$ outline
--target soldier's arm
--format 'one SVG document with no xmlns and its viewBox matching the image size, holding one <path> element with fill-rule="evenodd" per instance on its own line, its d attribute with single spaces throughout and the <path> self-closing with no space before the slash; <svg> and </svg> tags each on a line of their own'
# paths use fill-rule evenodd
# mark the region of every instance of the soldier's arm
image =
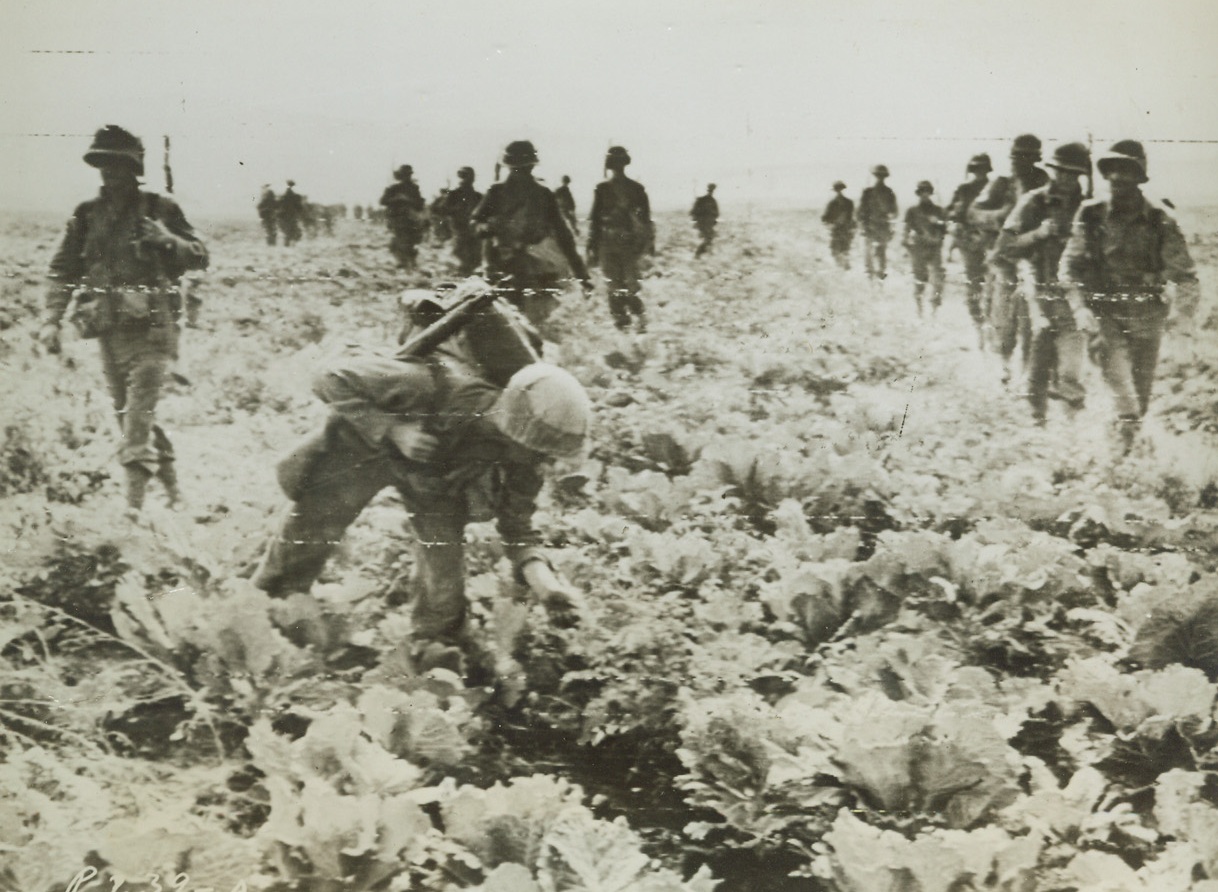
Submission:
<svg viewBox="0 0 1218 892">
<path fill-rule="evenodd" d="M 1200 300 L 1200 288 L 1194 263 L 1188 250 L 1187 243 L 1176 221 L 1169 215 L 1164 216 L 1161 244 L 1161 261 L 1164 278 L 1176 285 L 1176 293 L 1173 302 L 1173 308 L 1178 316 L 1190 319 L 1195 313 Z"/>
<path fill-rule="evenodd" d="M 589 215 L 589 226 L 587 244 L 587 250 L 590 255 L 595 255 L 599 248 L 602 228 L 601 220 L 603 212 L 603 189 L 599 183 L 594 192 L 594 196 Z"/>
<path fill-rule="evenodd" d="M 1026 193 L 1019 200 L 1004 221 L 995 250 L 996 255 L 1008 259 L 1011 252 L 1025 251 L 1033 247 L 1047 237 L 1047 232 L 1040 226 L 1047 218 L 1042 207 L 1032 193 Z"/>
<path fill-rule="evenodd" d="M 1014 207 L 1013 191 L 1009 187 L 1009 181 L 999 178 L 989 183 L 986 188 L 968 208 L 968 221 L 973 225 L 990 232 L 996 232 L 1000 230 L 1004 221 Z"/>
<path fill-rule="evenodd" d="M 648 253 L 654 255 L 656 252 L 656 228 L 651 216 L 649 198 L 645 189 L 640 185 L 638 191 L 639 191 L 640 213 L 649 230 L 649 242 L 647 246 Z"/>
<path fill-rule="evenodd" d="M 539 469 L 525 464 L 513 463 L 504 466 L 504 481 L 500 505 L 496 513 L 497 527 L 503 542 L 506 554 L 513 563 L 518 582 L 525 585 L 524 566 L 534 561 L 541 561 L 549 567 L 550 563 L 541 545 L 542 537 L 533 524 L 537 498 L 542 487 L 543 479 Z"/>
<path fill-rule="evenodd" d="M 49 270 L 49 283 L 44 300 L 43 325 L 58 326 L 84 273 L 84 265 L 82 252 L 85 234 L 84 214 L 79 210 L 68 220 L 62 240 L 51 262 Z"/>
<path fill-rule="evenodd" d="M 580 255 L 571 229 L 560 209 L 556 197 L 547 190 L 546 195 L 546 218 L 558 244 L 569 264 L 575 277 L 581 280 L 587 280 L 589 275 L 583 259 Z"/>
<path fill-rule="evenodd" d="M 1081 329 L 1095 329 L 1094 318 L 1087 306 L 1089 283 L 1094 280 L 1095 271 L 1091 269 L 1092 261 L 1087 248 L 1087 238 L 1089 206 L 1085 203 L 1076 213 L 1059 264 L 1058 279 L 1065 292 L 1065 299 L 1074 317 L 1075 323 Z"/>
<path fill-rule="evenodd" d="M 179 205 L 170 199 L 162 197 L 159 201 L 158 213 L 172 237 L 172 242 L 164 249 L 174 267 L 182 271 L 207 269 L 210 255 L 202 241 L 186 218 Z"/>
</svg>

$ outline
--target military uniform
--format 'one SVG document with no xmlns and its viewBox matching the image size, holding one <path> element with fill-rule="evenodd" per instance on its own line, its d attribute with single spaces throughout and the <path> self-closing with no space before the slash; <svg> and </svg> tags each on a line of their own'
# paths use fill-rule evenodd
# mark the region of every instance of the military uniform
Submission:
<svg viewBox="0 0 1218 892">
<path fill-rule="evenodd" d="M 947 208 L 947 217 L 952 235 L 954 248 L 959 252 L 964 269 L 967 290 L 966 301 L 969 313 L 980 334 L 986 320 L 984 304 L 984 294 L 986 271 L 986 259 L 992 240 L 987 233 L 969 220 L 969 209 L 989 183 L 988 175 L 992 168 L 989 156 L 983 153 L 971 158 L 966 172 L 977 174 L 974 178 L 957 186 Z"/>
<path fill-rule="evenodd" d="M 405 269 L 412 269 L 416 263 L 418 245 L 422 238 L 425 203 L 418 186 L 411 178 L 412 170 L 408 165 L 403 165 L 394 174 L 399 179 L 384 190 L 379 202 L 385 209 L 385 219 L 391 234 L 390 250 L 399 265 Z"/>
<path fill-rule="evenodd" d="M 862 191 L 858 207 L 858 220 L 863 232 L 865 247 L 865 264 L 868 277 L 886 279 L 886 257 L 887 247 L 893 235 L 893 222 L 899 213 L 895 195 L 876 171 L 883 170 L 883 177 L 888 175 L 888 170 L 881 165 L 872 170 L 878 181 Z"/>
<path fill-rule="evenodd" d="M 1050 165 L 1074 173 L 1069 181 L 1056 179 L 1047 185 L 1024 194 L 1006 219 L 993 252 L 995 261 L 1020 268 L 1035 294 L 1035 300 L 1028 306 L 1031 328 L 1027 391 L 1035 422 L 1044 423 L 1051 381 L 1056 394 L 1072 411 L 1082 407 L 1086 395 L 1082 380 L 1082 366 L 1086 348 L 1085 337 L 1075 327 L 1073 317 L 1058 283 L 1059 264 L 1069 236 L 1073 219 L 1083 200 L 1083 191 L 1076 178 L 1090 172 L 1089 153 L 1085 145 L 1076 143 L 1059 146 Z M 1053 234 L 1044 233 L 1046 222 Z"/>
<path fill-rule="evenodd" d="M 564 279 L 572 276 L 586 282 L 588 277 L 586 267 L 577 250 L 572 232 L 563 217 L 553 192 L 533 178 L 531 171 L 538 157 L 530 142 L 510 143 L 504 154 L 504 163 L 513 169 L 504 181 L 492 184 L 471 217 L 478 234 L 485 239 L 484 256 L 486 275 L 493 283 L 508 289 L 508 299 L 535 325 L 542 325 L 557 304 L 557 294 Z"/>
<path fill-rule="evenodd" d="M 579 229 L 576 211 L 576 204 L 569 186 L 569 178 L 564 175 L 562 183 L 554 192 L 560 211 L 574 234 L 578 235 Z"/>
<path fill-rule="evenodd" d="M 127 472 L 127 498 L 131 509 L 141 508 L 147 479 L 155 475 L 176 501 L 177 481 L 172 444 L 154 419 L 161 385 L 178 351 L 180 299 L 178 282 L 185 271 L 205 269 L 209 254 L 177 204 L 168 197 L 138 190 L 133 174 L 127 192 L 104 185 L 97 198 L 77 206 L 49 268 L 53 284 L 46 294 L 44 326 L 55 332 L 75 294 L 74 321 L 84 337 L 97 337 L 106 381 L 120 423 L 121 442 L 117 457 Z M 138 174 L 142 174 L 142 144 L 121 128 L 109 127 L 101 130 L 85 160 L 103 169 L 115 156 L 135 158 L 138 145 Z M 153 220 L 169 235 L 150 245 L 140 233 Z"/>
<path fill-rule="evenodd" d="M 830 247 L 832 256 L 842 270 L 850 270 L 850 261 L 849 257 L 855 229 L 854 202 L 844 194 L 845 184 L 840 182 L 834 184 L 835 196 L 828 202 L 820 220 L 830 229 Z"/>
<path fill-rule="evenodd" d="M 654 253 L 655 230 L 651 219 L 649 199 L 643 185 L 625 176 L 624 167 L 631 161 L 628 153 L 622 147 L 612 147 L 606 157 L 606 166 L 616 172 L 610 178 L 597 184 L 589 217 L 588 257 L 594 262 L 598 262 L 606 279 L 609 307 L 615 326 L 623 330 L 629 327 L 633 316 L 641 327 L 645 325 L 645 309 L 639 294 L 641 287 L 639 265 L 644 253 Z"/>
<path fill-rule="evenodd" d="M 478 267 L 481 259 L 480 244 L 473 225 L 472 215 L 484 196 L 473 187 L 472 177 L 470 181 L 464 181 L 455 189 L 448 192 L 441 210 L 442 214 L 449 222 L 453 238 L 453 252 L 458 262 L 458 274 L 463 277 L 472 275 Z"/>
<path fill-rule="evenodd" d="M 929 198 L 934 188 L 924 180 L 917 188 L 919 202 L 907 209 L 904 220 L 903 244 L 909 252 L 914 280 L 914 295 L 919 315 L 923 308 L 923 295 L 928 282 L 932 285 L 931 305 L 933 310 L 941 306 L 944 278 L 942 246 L 946 231 L 946 212 Z"/>
<path fill-rule="evenodd" d="M 1126 200 L 1117 200 L 1115 182 L 1113 199 L 1085 202 L 1076 214 L 1060 264 L 1059 278 L 1068 289 L 1067 297 L 1077 325 L 1081 314 L 1091 313 L 1098 338 L 1096 353 L 1104 378 L 1114 397 L 1121 448 L 1128 449 L 1149 405 L 1165 319 L 1170 311 L 1164 296 L 1166 284 L 1175 283 L 1181 315 L 1190 316 L 1200 298 L 1195 267 L 1177 223 L 1164 207 L 1150 203 L 1136 186 Z M 1141 182 L 1145 182 L 1145 155 L 1140 144 L 1130 140 L 1116 143 L 1109 154 L 1098 160 L 1099 171 L 1112 180 L 1114 169 L 1137 167 Z"/>
<path fill-rule="evenodd" d="M 691 208 L 690 215 L 700 236 L 700 242 L 695 251 L 695 257 L 700 257 L 712 248 L 719 212 L 719 206 L 713 194 L 714 188 L 713 184 L 709 186 L 706 194 L 698 197 Z"/>
<path fill-rule="evenodd" d="M 293 245 L 301 239 L 302 233 L 302 224 L 305 214 L 305 202 L 303 196 L 293 190 L 294 183 L 290 181 L 284 193 L 279 197 L 277 207 L 277 215 L 279 227 L 283 237 L 283 245 L 288 246 Z"/>
<path fill-rule="evenodd" d="M 261 224 L 264 230 L 267 244 L 272 246 L 276 245 L 277 227 L 276 215 L 277 205 L 277 199 L 270 187 L 266 186 L 262 190 L 257 209 Z"/>
</svg>

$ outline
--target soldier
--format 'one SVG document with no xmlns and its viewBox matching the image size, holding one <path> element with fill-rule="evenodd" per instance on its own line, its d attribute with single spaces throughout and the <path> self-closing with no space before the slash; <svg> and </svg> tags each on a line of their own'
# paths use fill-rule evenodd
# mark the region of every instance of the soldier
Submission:
<svg viewBox="0 0 1218 892">
<path fill-rule="evenodd" d="M 539 160 L 532 142 L 522 140 L 509 143 L 500 162 L 510 170 L 505 182 L 492 184 L 472 215 L 475 230 L 484 241 L 484 258 L 487 277 L 494 283 L 509 290 L 508 299 L 521 310 L 533 325 L 541 326 L 557 306 L 560 283 L 571 275 L 580 280 L 586 293 L 591 287 L 587 269 L 577 250 L 572 233 L 562 215 L 553 192 L 533 178 L 532 172 Z"/>
<path fill-rule="evenodd" d="M 693 221 L 700 237 L 700 242 L 695 251 L 695 258 L 700 257 L 711 249 L 719 215 L 719 207 L 714 195 L 716 184 L 709 183 L 705 194 L 696 198 L 689 215 Z"/>
<path fill-rule="evenodd" d="M 645 310 L 639 295 L 641 286 L 639 264 L 644 253 L 655 254 L 655 230 L 651 218 L 648 196 L 643 186 L 625 175 L 625 167 L 632 161 L 627 150 L 620 146 L 612 146 L 607 152 L 604 163 L 608 178 L 597 185 L 589 218 L 589 234 L 586 253 L 591 264 L 599 264 L 606 279 L 610 311 L 617 329 L 628 330 L 633 315 L 640 331 L 645 330 Z"/>
<path fill-rule="evenodd" d="M 279 197 L 277 206 L 278 224 L 283 237 L 283 245 L 291 246 L 300 240 L 302 233 L 301 224 L 305 214 L 304 199 L 300 194 L 294 191 L 295 182 L 288 179 L 286 191 Z"/>
<path fill-rule="evenodd" d="M 391 234 L 390 250 L 401 268 L 409 270 L 414 268 L 417 258 L 417 247 L 422 235 L 422 224 L 425 202 L 417 185 L 412 178 L 413 170 L 410 165 L 402 165 L 393 172 L 396 182 L 385 188 L 379 203 L 385 208 L 385 218 Z"/>
<path fill-rule="evenodd" d="M 1162 334 L 1170 306 L 1165 298 L 1165 284 L 1174 283 L 1177 317 L 1188 320 L 1195 312 L 1200 296 L 1195 267 L 1177 223 L 1164 207 L 1149 202 L 1140 189 L 1148 179 L 1147 159 L 1142 144 L 1134 140 L 1121 140 L 1096 162 L 1099 172 L 1109 183 L 1110 199 L 1085 202 L 1075 217 L 1058 271 L 1076 327 L 1097 339 L 1092 346 L 1116 407 L 1115 444 L 1120 455 L 1129 453 L 1149 405 Z"/>
<path fill-rule="evenodd" d="M 839 180 L 833 183 L 834 197 L 828 202 L 820 220 L 830 229 L 830 245 L 832 256 L 842 270 L 850 270 L 849 256 L 855 228 L 854 211 L 854 202 L 844 195 L 846 184 Z"/>
<path fill-rule="evenodd" d="M 574 234 L 579 235 L 575 201 L 570 188 L 571 177 L 564 175 L 561 180 L 561 186 L 553 191 L 563 216 Z"/>
<path fill-rule="evenodd" d="M 928 281 L 932 286 L 931 306 L 933 314 L 941 304 L 944 280 L 942 245 L 946 232 L 946 212 L 931 199 L 935 188 L 928 180 L 918 182 L 915 192 L 918 202 L 906 211 L 902 244 L 909 251 L 914 279 L 914 295 L 919 316 L 923 309 L 923 295 Z"/>
<path fill-rule="evenodd" d="M 884 183 L 890 172 L 882 163 L 872 168 L 871 172 L 876 182 L 862 191 L 857 215 L 864 237 L 866 270 L 869 278 L 881 280 L 886 279 L 886 256 L 887 246 L 893 235 L 893 225 L 898 213 L 898 208 L 895 193 Z"/>
<path fill-rule="evenodd" d="M 995 260 L 1021 269 L 1035 299 L 1028 304 L 1032 333 L 1027 375 L 1027 396 L 1031 406 L 1034 423 L 1041 427 L 1045 422 L 1051 380 L 1055 381 L 1054 394 L 1063 400 L 1069 412 L 1074 413 L 1083 407 L 1085 392 L 1082 382 L 1082 368 L 1087 339 L 1074 325 L 1073 315 L 1063 299 L 1058 282 L 1059 263 L 1070 233 L 1073 219 L 1084 199 L 1079 177 L 1091 175 L 1090 152 L 1082 143 L 1068 143 L 1058 147 L 1047 166 L 1054 171 L 1049 185 L 1025 193 L 1008 216 L 993 251 Z"/>
<path fill-rule="evenodd" d="M 356 203 L 353 210 L 353 217 L 355 221 L 362 222 L 364 215 L 364 210 L 362 205 Z"/>
<path fill-rule="evenodd" d="M 991 249 L 1008 215 L 1023 194 L 1046 185 L 1049 180 L 1047 172 L 1035 164 L 1041 159 L 1041 141 L 1033 134 L 1023 134 L 1014 139 L 1010 153 L 1011 175 L 995 178 L 969 208 L 968 221 L 983 233 L 987 250 Z M 1003 359 L 1003 382 L 1009 381 L 1011 376 L 1010 364 L 1016 348 L 1020 347 L 1024 366 L 1028 366 L 1031 341 L 1030 319 L 1026 302 L 1018 291 L 1016 267 L 1007 260 L 990 256 L 988 260 L 987 283 L 989 305 L 987 309 L 987 316 L 994 335 L 994 344 Z"/>
<path fill-rule="evenodd" d="M 171 506 L 180 500 L 172 444 L 154 419 L 160 387 L 178 351 L 180 298 L 177 285 L 184 272 L 207 267 L 208 252 L 173 199 L 139 189 L 139 178 L 144 174 L 144 152 L 141 140 L 121 127 L 109 125 L 98 131 L 83 159 L 100 170 L 102 185 L 99 196 L 77 206 L 50 266 L 52 284 L 47 293 L 39 340 L 51 354 L 60 352 L 60 322 L 75 295 L 73 321 L 82 337 L 98 339 L 106 382 L 120 421 L 121 441 L 118 457 L 125 470 L 127 507 L 133 515 L 142 508 L 148 482 L 154 475 L 163 486 Z"/>
<path fill-rule="evenodd" d="M 495 519 L 518 582 L 527 585 L 548 608 L 569 608 L 577 596 L 554 574 L 532 520 L 546 465 L 553 458 L 581 453 L 591 417 L 590 400 L 580 383 L 561 368 L 540 361 L 525 342 L 494 346 L 497 374 L 477 359 L 481 351 L 465 339 L 459 345 L 450 340 L 425 358 L 368 355 L 342 360 L 318 374 L 313 390 L 331 409 L 325 431 L 280 466 L 280 482 L 293 500 L 254 577 L 255 585 L 277 598 L 308 591 L 347 529 L 376 494 L 389 485 L 398 488 L 416 538 L 414 574 L 408 595 L 413 598 L 412 658 L 417 672 L 441 666 L 459 673 L 473 650 L 464 585 L 463 544 L 466 524 Z M 524 361 L 500 362 L 506 353 Z"/>
<path fill-rule="evenodd" d="M 453 231 L 451 222 L 445 211 L 446 200 L 451 190 L 446 187 L 442 187 L 428 206 L 428 212 L 427 216 L 431 234 L 436 242 L 442 243 L 453 237 Z"/>
<path fill-rule="evenodd" d="M 464 166 L 457 171 L 458 188 L 447 192 L 441 213 L 449 222 L 453 237 L 453 253 L 458 263 L 458 274 L 462 277 L 470 276 L 477 270 L 480 260 L 480 245 L 472 223 L 472 215 L 484 196 L 474 188 L 475 172 L 472 167 Z"/>
<path fill-rule="evenodd" d="M 992 167 L 991 159 L 988 154 L 982 153 L 971 157 L 966 168 L 967 180 L 956 188 L 947 209 L 947 216 L 952 238 L 952 249 L 959 251 L 964 269 L 967 291 L 967 307 L 978 332 L 979 346 L 984 347 L 984 327 L 986 317 L 983 300 L 986 269 L 986 258 L 989 249 L 987 234 L 968 220 L 968 212 L 971 205 L 986 187 Z"/>
<path fill-rule="evenodd" d="M 256 207 L 266 238 L 267 244 L 271 246 L 276 245 L 277 226 L 276 219 L 277 199 L 269 184 L 265 184 L 262 188 L 260 197 Z"/>
</svg>

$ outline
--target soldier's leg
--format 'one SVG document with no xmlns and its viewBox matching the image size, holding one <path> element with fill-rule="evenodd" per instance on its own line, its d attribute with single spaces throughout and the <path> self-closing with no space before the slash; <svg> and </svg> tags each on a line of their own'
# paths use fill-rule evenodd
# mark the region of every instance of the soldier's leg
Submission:
<svg viewBox="0 0 1218 892">
<path fill-rule="evenodd" d="M 931 258 L 930 273 L 929 279 L 932 291 L 931 304 L 932 312 L 936 311 L 941 306 L 943 295 L 945 279 L 945 270 L 940 251 L 936 249 Z"/>
<path fill-rule="evenodd" d="M 868 277 L 873 278 L 876 273 L 876 257 L 875 259 L 876 244 L 875 240 L 869 236 L 864 236 L 864 250 L 865 270 Z"/>
<path fill-rule="evenodd" d="M 639 269 L 641 255 L 630 255 L 624 258 L 623 267 L 623 285 L 625 292 L 625 307 L 631 313 L 642 323 L 645 313 L 645 308 L 640 296 L 641 284 Z"/>
<path fill-rule="evenodd" d="M 1027 373 L 1027 397 L 1031 407 L 1033 420 L 1040 424 L 1046 419 L 1049 385 L 1056 358 L 1055 334 L 1051 319 L 1047 312 L 1046 302 L 1042 299 L 1037 301 L 1033 322 L 1028 362 L 1025 366 Z"/>
<path fill-rule="evenodd" d="M 466 636 L 467 603 L 465 593 L 463 546 L 465 519 L 462 511 L 452 504 L 421 506 L 411 511 L 410 521 L 416 535 L 413 587 L 415 600 L 412 611 L 413 633 L 416 641 L 435 641 L 461 646 Z"/>
<path fill-rule="evenodd" d="M 920 316 L 923 308 L 923 297 L 929 274 L 928 259 L 924 252 L 916 248 L 910 251 L 910 257 L 914 283 L 914 299 Z"/>
<path fill-rule="evenodd" d="M 1132 358 L 1125 327 L 1122 322 L 1112 318 L 1099 317 L 1099 329 L 1101 344 L 1098 355 L 1102 376 L 1113 394 L 1115 408 L 1119 417 L 1125 419 L 1138 419 L 1141 415 L 1141 405 L 1135 384 Z"/>
<path fill-rule="evenodd" d="M 255 585 L 273 597 L 285 597 L 296 592 L 307 592 L 340 542 L 346 530 L 372 498 L 395 480 L 395 459 L 387 449 L 374 449 L 343 422 L 332 422 L 327 432 L 327 449 L 310 468 L 299 498 L 286 507 L 253 579 Z"/>
<path fill-rule="evenodd" d="M 630 315 L 625 292 L 625 273 L 622 256 L 617 252 L 611 250 L 601 252 L 601 268 L 606 281 L 609 310 L 615 326 L 623 330 L 629 327 Z"/>
<path fill-rule="evenodd" d="M 1085 390 L 1082 380 L 1084 362 L 1087 346 L 1087 337 L 1085 333 L 1071 329 L 1058 332 L 1055 339 L 1056 365 L 1056 386 L 1057 394 L 1065 403 L 1069 411 L 1073 412 L 1082 408 L 1085 402 Z"/>
<path fill-rule="evenodd" d="M 886 255 L 889 239 L 885 237 L 876 240 L 876 259 L 877 275 L 879 279 L 886 279 Z"/>
<path fill-rule="evenodd" d="M 1131 325 L 1128 334 L 1131 366 L 1134 388 L 1138 398 L 1139 416 L 1144 416 L 1148 411 L 1161 343 L 1162 331 L 1162 320 L 1153 316 L 1149 316 Z"/>
</svg>

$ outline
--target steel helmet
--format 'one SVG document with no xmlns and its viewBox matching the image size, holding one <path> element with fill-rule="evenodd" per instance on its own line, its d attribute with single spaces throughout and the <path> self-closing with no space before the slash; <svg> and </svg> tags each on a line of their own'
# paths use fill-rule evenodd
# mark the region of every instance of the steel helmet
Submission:
<svg viewBox="0 0 1218 892">
<path fill-rule="evenodd" d="M 832 189 L 835 191 L 841 191 L 847 188 L 846 183 L 840 180 L 836 180 L 832 185 Z"/>
<path fill-rule="evenodd" d="M 988 173 L 993 170 L 991 159 L 988 153 L 981 153 L 974 156 L 970 159 L 966 168 L 966 172 L 983 172 Z"/>
<path fill-rule="evenodd" d="M 923 180 L 918 182 L 915 190 L 915 194 L 933 194 L 934 190 L 934 185 L 929 181 Z"/>
<path fill-rule="evenodd" d="M 95 167 L 102 167 L 116 160 L 124 161 L 131 167 L 136 176 L 144 176 L 144 148 L 140 139 L 125 129 L 116 125 L 107 125 L 97 131 L 91 145 L 83 157 L 86 163 Z"/>
<path fill-rule="evenodd" d="M 1131 165 L 1137 168 L 1142 182 L 1146 182 L 1148 178 L 1147 172 L 1148 168 L 1144 146 L 1136 140 L 1129 139 L 1119 141 L 1113 144 L 1109 150 L 1097 160 L 1096 165 L 1101 175 L 1107 176 L 1109 171 L 1115 166 Z"/>
<path fill-rule="evenodd" d="M 887 167 L 882 164 L 874 165 L 871 171 L 872 175 L 878 177 L 888 177 L 890 173 Z"/>
<path fill-rule="evenodd" d="M 400 165 L 394 172 L 395 179 L 402 181 L 410 179 L 413 173 L 413 169 L 411 165 Z"/>
<path fill-rule="evenodd" d="M 1091 165 L 1090 153 L 1086 145 L 1079 142 L 1074 142 L 1061 145 L 1055 148 L 1051 162 L 1046 162 L 1046 166 L 1059 169 L 1085 174 L 1090 173 Z"/>
<path fill-rule="evenodd" d="M 1040 160 L 1042 143 L 1039 138 L 1031 134 L 1023 134 L 1016 137 L 1013 141 L 1011 149 L 1011 155 L 1022 155 L 1033 156 L 1033 160 Z"/>
<path fill-rule="evenodd" d="M 463 166 L 457 171 L 457 175 L 460 180 L 468 180 L 469 182 L 473 182 L 475 178 L 475 172 L 473 168 L 468 166 Z"/>
<path fill-rule="evenodd" d="M 518 140 L 508 144 L 504 150 L 501 161 L 503 165 L 510 168 L 517 167 L 526 167 L 535 165 L 540 162 L 535 148 L 531 141 L 525 140 Z"/>
<path fill-rule="evenodd" d="M 545 362 L 533 362 L 513 374 L 490 413 L 494 424 L 509 439 L 529 449 L 552 456 L 563 457 L 576 455 L 582 450 L 591 421 L 591 402 L 582 385 L 565 370 Z"/>
<path fill-rule="evenodd" d="M 631 157 L 626 148 L 619 146 L 612 146 L 607 150 L 605 158 L 605 167 L 611 169 L 618 167 L 623 167 L 631 163 Z"/>
</svg>

